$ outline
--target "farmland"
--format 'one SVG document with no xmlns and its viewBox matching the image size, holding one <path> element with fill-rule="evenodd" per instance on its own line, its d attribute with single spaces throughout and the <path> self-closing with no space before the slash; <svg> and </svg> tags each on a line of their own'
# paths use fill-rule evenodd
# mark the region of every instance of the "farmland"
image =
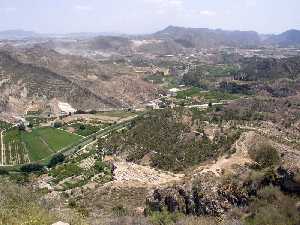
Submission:
<svg viewBox="0 0 300 225">
<path fill-rule="evenodd" d="M 4 159 L 3 164 L 8 165 L 20 164 L 27 163 L 33 161 L 38 161 L 44 159 L 53 154 L 81 139 L 81 137 L 77 135 L 66 132 L 65 131 L 48 127 L 43 128 L 36 128 L 29 132 L 22 131 L 16 128 L 11 129 L 5 132 L 4 137 Z"/>
<path fill-rule="evenodd" d="M 104 124 L 86 124 L 78 122 L 77 123 L 73 123 L 64 125 L 63 128 L 65 130 L 67 130 L 78 135 L 86 137 L 90 135 L 95 133 L 101 129 L 105 128 L 108 125 Z"/>
<path fill-rule="evenodd" d="M 192 87 L 192 88 L 178 92 L 177 93 L 176 98 L 178 99 L 182 99 L 198 97 L 199 98 L 208 101 L 212 101 L 231 100 L 238 99 L 240 96 L 236 94 L 232 94 L 224 92 L 218 91 L 201 91 L 201 89 L 196 87 Z"/>
</svg>

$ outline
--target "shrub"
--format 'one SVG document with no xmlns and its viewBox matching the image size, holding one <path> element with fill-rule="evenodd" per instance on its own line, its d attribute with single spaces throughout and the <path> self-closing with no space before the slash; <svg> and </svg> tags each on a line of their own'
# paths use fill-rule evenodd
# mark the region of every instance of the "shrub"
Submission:
<svg viewBox="0 0 300 225">
<path fill-rule="evenodd" d="M 128 212 L 126 208 L 122 205 L 118 205 L 118 206 L 113 207 L 112 211 L 114 215 L 119 217 L 128 215 Z"/>
<path fill-rule="evenodd" d="M 180 216 L 180 214 L 178 213 L 170 213 L 166 210 L 164 210 L 160 212 L 153 212 L 150 216 L 149 221 L 150 219 L 151 224 L 156 225 L 170 225 L 174 224 L 179 220 Z"/>
<path fill-rule="evenodd" d="M 261 168 L 265 168 L 270 167 L 279 163 L 280 162 L 280 158 L 278 153 L 276 149 L 266 140 L 262 140 L 258 142 L 250 148 L 249 154 L 252 159 L 259 164 Z"/>
<path fill-rule="evenodd" d="M 100 172 L 104 172 L 106 166 L 105 165 L 102 161 L 97 161 L 94 166 L 94 168 L 95 168 L 97 172 L 102 173 Z"/>
<path fill-rule="evenodd" d="M 296 200 L 289 196 L 284 194 L 278 189 L 272 186 L 268 186 L 258 191 L 258 197 L 251 203 L 249 207 L 250 215 L 245 219 L 246 225 L 291 225 L 300 224 L 300 215 L 296 207 Z"/>
</svg>

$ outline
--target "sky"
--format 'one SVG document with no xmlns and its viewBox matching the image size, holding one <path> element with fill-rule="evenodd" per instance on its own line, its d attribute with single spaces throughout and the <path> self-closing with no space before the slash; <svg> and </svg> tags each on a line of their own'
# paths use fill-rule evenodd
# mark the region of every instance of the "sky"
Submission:
<svg viewBox="0 0 300 225">
<path fill-rule="evenodd" d="M 151 33 L 163 29 L 169 25 L 189 27 L 206 28 L 232 30 L 252 30 L 262 33 L 279 33 L 291 29 L 300 29 L 300 0 L 0 0 L 0 30 L 21 29 L 26 30 L 30 30 L 42 33 L 62 33 L 85 32 L 112 32 L 132 34 L 138 34 Z"/>
</svg>

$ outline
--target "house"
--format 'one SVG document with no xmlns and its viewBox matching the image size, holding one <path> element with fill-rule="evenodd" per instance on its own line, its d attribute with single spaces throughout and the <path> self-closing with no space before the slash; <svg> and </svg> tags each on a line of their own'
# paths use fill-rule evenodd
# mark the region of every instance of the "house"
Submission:
<svg viewBox="0 0 300 225">
<path fill-rule="evenodd" d="M 176 88 L 171 88 L 173 89 L 169 89 L 169 91 L 168 91 L 171 96 L 174 97 L 178 94 L 176 93 L 180 91 L 180 89 Z"/>
<path fill-rule="evenodd" d="M 146 108 L 155 109 L 159 109 L 162 102 L 160 99 L 155 99 L 157 100 L 150 101 L 147 105 L 146 103 Z"/>
<path fill-rule="evenodd" d="M 16 117 L 16 124 L 14 125 L 18 126 L 22 126 L 26 127 L 29 126 L 30 123 L 24 118 L 22 117 Z"/>
</svg>

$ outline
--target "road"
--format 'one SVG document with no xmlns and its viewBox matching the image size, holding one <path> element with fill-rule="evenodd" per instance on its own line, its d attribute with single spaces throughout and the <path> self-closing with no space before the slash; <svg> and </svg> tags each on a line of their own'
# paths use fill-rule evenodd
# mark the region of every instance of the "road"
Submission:
<svg viewBox="0 0 300 225">
<path fill-rule="evenodd" d="M 68 156 L 75 153 L 83 148 L 88 145 L 95 141 L 95 139 L 103 137 L 114 131 L 121 129 L 130 124 L 130 121 L 137 117 L 132 117 L 128 122 L 128 120 L 111 126 L 103 129 L 87 137 L 82 139 L 77 143 L 73 145 L 63 149 L 60 151 L 66 156 Z"/>
</svg>

